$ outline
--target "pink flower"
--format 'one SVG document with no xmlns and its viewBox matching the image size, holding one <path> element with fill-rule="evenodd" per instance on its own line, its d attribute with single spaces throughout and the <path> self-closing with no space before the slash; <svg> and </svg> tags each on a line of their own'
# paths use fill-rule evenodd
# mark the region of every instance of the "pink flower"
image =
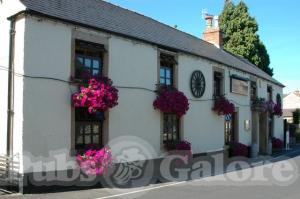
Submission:
<svg viewBox="0 0 300 199">
<path fill-rule="evenodd" d="M 106 146 L 101 149 L 97 149 L 96 150 L 94 146 L 89 149 L 88 149 L 82 154 L 77 154 L 76 159 L 78 163 L 78 164 L 83 172 L 88 175 L 100 175 L 104 173 L 111 165 L 113 160 L 112 155 L 110 148 Z"/>
<path fill-rule="evenodd" d="M 214 107 L 211 109 L 214 111 L 219 115 L 230 115 L 234 113 L 235 109 L 235 107 L 233 103 L 232 103 L 224 97 L 221 97 L 217 99 L 216 100 L 214 104 Z"/>
<path fill-rule="evenodd" d="M 189 109 L 189 105 L 187 97 L 181 92 L 176 89 L 171 89 L 166 87 L 162 87 L 160 92 L 156 99 L 153 103 L 154 108 L 166 113 L 175 113 L 178 117 L 182 117 Z"/>
<path fill-rule="evenodd" d="M 274 137 L 272 140 L 272 147 L 275 149 L 282 149 L 284 146 L 284 142 L 283 141 L 279 139 Z"/>
<path fill-rule="evenodd" d="M 279 117 L 283 115 L 283 112 L 280 104 L 275 104 L 274 108 L 273 109 L 273 114 L 278 116 Z"/>
<path fill-rule="evenodd" d="M 118 97 L 118 90 L 114 87 L 112 85 L 112 81 L 105 77 L 101 77 L 103 78 L 95 79 L 97 78 L 92 78 L 89 80 L 88 87 L 82 86 L 80 87 L 79 91 L 73 94 L 71 98 L 72 99 L 72 103 L 74 107 L 86 107 L 88 108 L 88 112 L 92 114 L 98 111 L 99 110 L 105 111 L 117 105 Z"/>
</svg>

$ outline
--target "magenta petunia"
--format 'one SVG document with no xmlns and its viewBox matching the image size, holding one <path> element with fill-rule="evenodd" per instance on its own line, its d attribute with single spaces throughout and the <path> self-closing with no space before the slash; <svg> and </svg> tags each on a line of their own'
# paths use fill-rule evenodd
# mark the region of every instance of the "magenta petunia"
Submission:
<svg viewBox="0 0 300 199">
<path fill-rule="evenodd" d="M 280 104 L 275 104 L 274 108 L 273 109 L 273 115 L 275 115 L 279 117 L 281 117 L 283 114 L 283 112 Z"/>
<path fill-rule="evenodd" d="M 179 117 L 181 117 L 186 114 L 186 113 L 189 109 L 189 105 L 187 97 L 181 92 L 174 88 L 171 89 L 167 87 L 162 87 L 159 93 L 159 94 L 153 103 L 154 108 L 159 110 L 165 113 L 174 113 Z"/>
<path fill-rule="evenodd" d="M 88 83 L 88 87 L 82 86 L 81 85 L 79 91 L 74 93 L 71 98 L 72 99 L 72 103 L 74 107 L 87 107 L 89 113 L 94 113 L 98 111 L 98 110 L 105 111 L 111 108 L 112 108 L 118 104 L 118 91 L 113 85 L 112 87 L 112 82 L 109 78 L 103 77 L 98 79 L 94 78 L 91 78 Z"/>
<path fill-rule="evenodd" d="M 229 101 L 229 100 L 224 97 L 219 97 L 221 98 L 216 99 L 214 105 L 215 106 L 211 109 L 219 115 L 230 115 L 234 113 L 235 109 L 235 108 L 234 104 Z"/>
<path fill-rule="evenodd" d="M 83 172 L 88 175 L 100 175 L 106 172 L 108 168 L 112 165 L 113 160 L 112 156 L 112 152 L 108 146 L 105 146 L 104 148 L 98 149 L 94 147 L 91 147 L 87 149 L 82 154 L 78 153 L 76 157 L 77 162 Z"/>
<path fill-rule="evenodd" d="M 273 149 L 282 149 L 284 146 L 284 142 L 283 141 L 279 139 L 274 137 L 272 140 L 272 145 Z"/>
</svg>

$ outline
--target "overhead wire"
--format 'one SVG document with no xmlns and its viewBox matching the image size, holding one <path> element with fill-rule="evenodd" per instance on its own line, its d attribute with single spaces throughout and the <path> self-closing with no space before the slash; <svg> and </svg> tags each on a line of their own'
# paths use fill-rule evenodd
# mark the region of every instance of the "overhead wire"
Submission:
<svg viewBox="0 0 300 199">
<path fill-rule="evenodd" d="M 74 83 L 73 81 L 56 78 L 51 77 L 39 76 L 35 76 L 27 75 L 15 72 L 14 70 L 13 72 L 16 76 L 28 78 L 33 79 L 38 79 L 51 80 L 60 82 L 69 84 L 69 85 Z M 116 88 L 123 89 L 127 89 L 144 90 L 150 92 L 156 93 L 156 90 L 151 89 L 142 87 L 132 86 L 115 86 Z M 213 101 L 216 100 L 212 98 L 208 99 L 189 99 L 191 98 L 187 99 L 190 101 L 199 102 L 204 102 Z M 250 107 L 252 105 L 248 104 L 247 105 L 236 102 L 235 100 L 229 99 L 229 101 L 230 101 L 237 105 L 246 107 Z M 8 71 L 8 72 L 10 71 L 8 67 L 2 66 L 0 64 L 0 70 Z M 225 93 L 224 96 L 228 96 L 228 93 Z M 72 93 L 71 89 L 70 90 Z"/>
</svg>

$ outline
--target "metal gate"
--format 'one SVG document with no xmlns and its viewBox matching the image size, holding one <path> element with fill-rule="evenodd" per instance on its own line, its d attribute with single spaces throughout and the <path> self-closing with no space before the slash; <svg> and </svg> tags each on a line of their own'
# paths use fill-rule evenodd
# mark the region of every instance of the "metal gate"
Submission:
<svg viewBox="0 0 300 199">
<path fill-rule="evenodd" d="M 9 187 L 19 187 L 20 177 L 19 170 L 20 166 L 19 159 L 19 155 L 16 155 L 12 157 L 9 157 L 5 155 L 0 155 L 0 187 L 4 188 Z"/>
</svg>

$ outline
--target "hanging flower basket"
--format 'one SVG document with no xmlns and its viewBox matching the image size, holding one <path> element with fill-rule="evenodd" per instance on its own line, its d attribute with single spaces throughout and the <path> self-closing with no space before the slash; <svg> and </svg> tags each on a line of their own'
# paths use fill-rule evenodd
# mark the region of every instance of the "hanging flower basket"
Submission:
<svg viewBox="0 0 300 199">
<path fill-rule="evenodd" d="M 267 101 L 265 107 L 266 105 L 266 111 L 270 113 L 271 114 L 273 114 L 275 105 L 276 105 L 272 100 L 268 100 L 270 101 Z"/>
<path fill-rule="evenodd" d="M 272 100 L 267 101 L 266 102 L 264 98 L 256 98 L 253 102 L 251 108 L 252 110 L 262 112 L 269 112 L 271 114 L 275 115 L 279 117 L 281 117 L 283 113 L 282 110 L 281 105 L 279 104 L 274 103 Z"/>
<path fill-rule="evenodd" d="M 281 117 L 283 114 L 283 112 L 280 104 L 276 104 L 274 107 L 273 111 L 273 115 L 275 115 L 279 117 Z"/>
<path fill-rule="evenodd" d="M 112 164 L 113 160 L 112 156 L 112 152 L 108 146 L 106 146 L 102 148 L 98 148 L 92 145 L 87 147 L 87 148 L 84 152 L 80 153 L 77 154 L 76 159 L 79 166 L 82 171 L 87 175 L 100 175 L 105 173 Z"/>
<path fill-rule="evenodd" d="M 254 111 L 261 112 L 265 112 L 267 110 L 267 106 L 266 102 L 264 98 L 258 98 L 258 97 L 252 101 L 251 109 Z"/>
<path fill-rule="evenodd" d="M 89 79 L 88 84 L 87 86 L 80 86 L 80 87 L 79 91 L 74 93 L 72 96 L 72 103 L 74 107 L 87 107 L 90 114 L 95 113 L 98 111 L 105 111 L 111 108 L 112 108 L 118 104 L 118 91 L 113 85 L 112 87 L 112 82 L 109 78 L 105 77 L 102 77 L 97 79 L 93 78 Z"/>
<path fill-rule="evenodd" d="M 276 116 L 281 117 L 283 113 L 282 110 L 281 105 L 279 104 L 274 103 L 271 99 L 270 101 L 266 102 L 267 111 L 271 114 Z"/>
<path fill-rule="evenodd" d="M 181 117 L 186 114 L 186 113 L 189 109 L 189 105 L 187 97 L 181 92 L 174 88 L 163 86 L 158 91 L 158 95 L 154 102 L 153 103 L 154 109 L 157 109 L 165 113 L 174 113 L 179 117 Z"/>
<path fill-rule="evenodd" d="M 215 100 L 214 107 L 211 109 L 219 115 L 232 115 L 234 113 L 235 109 L 235 108 L 234 104 L 229 101 L 229 100 L 224 97 L 220 97 Z"/>
</svg>

